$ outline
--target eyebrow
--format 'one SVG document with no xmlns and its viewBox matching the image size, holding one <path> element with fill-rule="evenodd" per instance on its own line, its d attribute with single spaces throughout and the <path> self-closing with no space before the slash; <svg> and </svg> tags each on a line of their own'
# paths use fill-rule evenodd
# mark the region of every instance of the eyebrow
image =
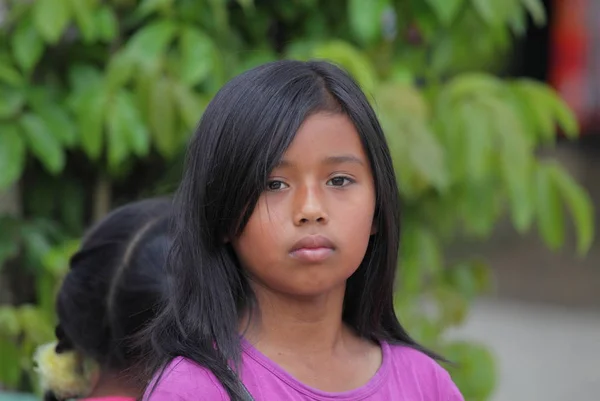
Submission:
<svg viewBox="0 0 600 401">
<path fill-rule="evenodd" d="M 326 164 L 336 164 L 351 163 L 355 164 L 364 165 L 364 162 L 360 158 L 353 155 L 342 155 L 338 156 L 331 156 L 325 159 L 324 162 Z"/>
<path fill-rule="evenodd" d="M 362 159 L 356 156 L 352 155 L 341 155 L 337 156 L 330 156 L 324 159 L 322 163 L 329 165 L 334 165 L 346 163 L 358 164 L 359 165 L 364 166 L 364 163 Z M 293 167 L 295 164 L 285 159 L 282 159 L 276 164 L 275 168 Z"/>
</svg>

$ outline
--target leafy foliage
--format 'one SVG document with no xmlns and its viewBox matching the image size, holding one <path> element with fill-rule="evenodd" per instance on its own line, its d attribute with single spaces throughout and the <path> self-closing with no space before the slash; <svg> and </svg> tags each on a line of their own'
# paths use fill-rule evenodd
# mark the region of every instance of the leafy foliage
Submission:
<svg viewBox="0 0 600 401">
<path fill-rule="evenodd" d="M 0 32 L 0 191 L 17 184 L 23 200 L 21 216 L 1 216 L 0 265 L 17 266 L 4 274 L 26 274 L 22 284 L 33 288 L 35 294 L 14 300 L 18 305 L 0 307 L 0 382 L 9 387 L 32 389 L 30 357 L 34 346 L 52 337 L 54 291 L 83 228 L 118 202 L 171 188 L 177 179 L 182 149 L 209 100 L 228 79 L 246 69 L 277 58 L 327 58 L 350 71 L 373 100 L 389 139 L 404 201 L 402 259 L 397 306 L 403 320 L 418 339 L 458 363 L 450 371 L 468 400 L 487 400 L 495 383 L 494 359 L 484 346 L 466 342 L 449 342 L 444 331 L 465 321 L 471 299 L 490 287 L 490 274 L 484 262 L 473 259 L 450 265 L 444 258 L 443 247 L 457 232 L 484 239 L 506 211 L 521 234 L 536 226 L 544 242 L 554 250 L 564 242 L 564 208 L 572 214 L 578 236 L 578 253 L 584 255 L 593 241 L 592 208 L 587 193 L 557 164 L 539 159 L 534 152 L 539 145 L 553 145 L 558 127 L 571 139 L 578 135 L 577 123 L 561 99 L 546 85 L 526 79 L 505 80 L 494 77 L 515 35 L 524 34 L 528 16 L 537 24 L 544 24 L 546 16 L 540 0 L 298 0 L 294 1 L 212 0 L 40 0 L 33 2 L 10 0 Z"/>
</svg>

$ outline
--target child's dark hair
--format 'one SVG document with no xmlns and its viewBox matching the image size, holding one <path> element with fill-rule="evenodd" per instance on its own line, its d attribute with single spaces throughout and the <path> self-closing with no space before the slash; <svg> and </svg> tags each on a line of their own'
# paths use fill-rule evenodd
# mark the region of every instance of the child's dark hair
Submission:
<svg viewBox="0 0 600 401">
<path fill-rule="evenodd" d="M 75 350 L 95 361 L 102 370 L 119 373 L 129 368 L 140 359 L 140 351 L 129 341 L 155 317 L 166 287 L 166 277 L 164 266 L 171 243 L 169 236 L 169 227 L 171 212 L 171 200 L 162 198 L 146 200 L 128 204 L 113 211 L 87 233 L 79 250 L 70 260 L 70 269 L 65 277 L 57 297 L 56 306 L 59 321 L 56 331 L 58 342 L 56 348 L 57 353 Z"/>
<path fill-rule="evenodd" d="M 367 339 L 403 344 L 425 351 L 412 340 L 400 324 L 394 310 L 393 299 L 400 231 L 400 200 L 390 153 L 381 127 L 365 95 L 349 75 L 334 65 L 324 62 L 276 61 L 253 69 L 233 79 L 221 89 L 206 109 L 189 147 L 185 172 L 175 202 L 175 224 L 174 243 L 167 268 L 174 278 L 167 307 L 155 321 L 150 334 L 156 356 L 153 360 L 156 372 L 175 356 L 184 356 L 211 370 L 221 382 L 233 401 L 246 399 L 239 379 L 227 364 L 232 361 L 239 367 L 241 355 L 238 327 L 241 316 L 256 311 L 255 296 L 227 238 L 234 238 L 242 232 L 265 186 L 270 173 L 293 140 L 296 132 L 307 117 L 320 112 L 344 114 L 354 123 L 371 164 L 376 192 L 375 224 L 378 232 L 372 236 L 363 262 L 353 276 L 348 279 L 342 319 L 361 336 Z"/>
</svg>

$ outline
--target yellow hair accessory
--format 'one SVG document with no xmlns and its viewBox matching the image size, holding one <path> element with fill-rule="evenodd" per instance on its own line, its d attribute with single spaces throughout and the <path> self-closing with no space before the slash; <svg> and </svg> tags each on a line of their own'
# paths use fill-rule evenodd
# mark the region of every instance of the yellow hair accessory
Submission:
<svg viewBox="0 0 600 401">
<path fill-rule="evenodd" d="M 85 363 L 81 355 L 75 351 L 69 351 L 61 353 L 56 352 L 56 348 L 57 342 L 40 346 L 36 351 L 34 357 L 34 361 L 36 365 L 36 371 L 39 375 L 42 388 L 45 391 L 52 391 L 58 399 L 66 399 L 85 396 L 90 392 L 90 369 L 86 369 Z"/>
</svg>

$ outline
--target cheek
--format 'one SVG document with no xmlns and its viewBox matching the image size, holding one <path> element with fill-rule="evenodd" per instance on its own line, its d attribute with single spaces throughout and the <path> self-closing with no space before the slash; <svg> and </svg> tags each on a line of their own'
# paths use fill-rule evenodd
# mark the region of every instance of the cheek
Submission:
<svg viewBox="0 0 600 401">
<path fill-rule="evenodd" d="M 373 223 L 375 207 L 375 197 L 372 190 L 366 190 L 353 197 L 353 199 L 349 202 L 337 202 L 336 207 L 331 208 L 334 215 L 332 216 L 335 220 L 336 223 L 344 226 L 346 230 L 353 230 L 354 233 L 363 233 L 366 229 L 371 235 Z"/>
<path fill-rule="evenodd" d="M 353 259 L 358 258 L 362 260 L 366 251 L 371 236 L 374 232 L 373 217 L 373 212 L 369 210 L 365 210 L 360 213 L 356 213 L 346 218 L 346 224 L 344 224 L 343 232 L 345 245 L 346 249 L 352 257 Z"/>
<path fill-rule="evenodd" d="M 255 210 L 252 214 L 242 235 L 248 239 L 259 240 L 260 242 L 271 243 L 281 237 L 280 232 L 284 230 L 286 226 L 286 214 L 281 204 L 273 201 L 269 201 L 268 198 L 261 198 Z"/>
<path fill-rule="evenodd" d="M 336 208 L 332 208 L 332 222 L 336 229 L 338 240 L 343 241 L 346 256 L 352 260 L 352 266 L 356 261 L 360 262 L 364 256 L 371 236 L 376 228 L 373 223 L 375 207 L 375 198 L 372 191 L 364 191 L 353 198 L 351 202 L 339 202 Z"/>
<path fill-rule="evenodd" d="M 274 248 L 280 239 L 285 237 L 282 233 L 285 228 L 283 217 L 283 212 L 272 202 L 268 202 L 264 199 L 261 199 L 253 212 L 240 237 L 233 241 L 233 246 L 238 256 L 244 265 L 252 264 L 255 260 L 267 261 L 272 253 Z"/>
</svg>

